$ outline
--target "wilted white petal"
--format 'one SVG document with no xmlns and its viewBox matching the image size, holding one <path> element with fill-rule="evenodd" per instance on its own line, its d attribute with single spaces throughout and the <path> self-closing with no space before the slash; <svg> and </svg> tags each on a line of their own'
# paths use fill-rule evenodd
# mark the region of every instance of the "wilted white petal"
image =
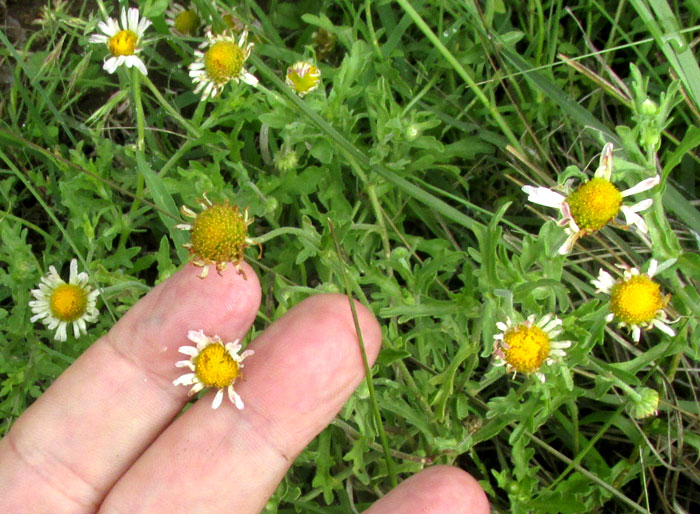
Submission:
<svg viewBox="0 0 700 514">
<path fill-rule="evenodd" d="M 541 205 L 554 208 L 560 208 L 567 198 L 561 194 L 544 187 L 535 187 L 526 185 L 521 188 L 528 196 L 528 201 Z"/>
<path fill-rule="evenodd" d="M 602 178 L 610 182 L 612 171 L 612 161 L 613 143 L 607 143 L 602 150 L 598 168 L 595 173 L 595 177 Z"/>
<path fill-rule="evenodd" d="M 197 380 L 196 378 L 196 374 L 194 373 L 188 373 L 179 377 L 173 381 L 173 385 L 192 385 Z"/>
<path fill-rule="evenodd" d="M 217 409 L 221 404 L 223 399 L 223 389 L 219 389 L 216 394 L 214 398 L 212 403 L 212 407 L 213 409 Z"/>
<path fill-rule="evenodd" d="M 660 178 L 659 174 L 654 176 L 643 180 L 631 188 L 628 189 L 621 192 L 622 197 L 625 197 L 649 190 L 660 183 Z"/>
<path fill-rule="evenodd" d="M 229 400 L 240 410 L 244 409 L 244 404 L 240 396 L 235 391 L 233 387 L 234 386 L 229 386 L 228 391 Z"/>
<path fill-rule="evenodd" d="M 656 319 L 652 321 L 653 325 L 660 330 L 670 336 L 673 337 L 677 334 L 676 333 L 672 328 L 662 321 L 657 319 Z"/>
<path fill-rule="evenodd" d="M 643 218 L 635 212 L 630 208 L 626 206 L 621 206 L 620 210 L 624 215 L 626 224 L 636 226 L 639 231 L 643 233 L 648 233 L 648 228 Z"/>
<path fill-rule="evenodd" d="M 569 254 L 572 250 L 574 245 L 578 238 L 578 233 L 570 233 L 564 243 L 561 246 L 558 251 L 558 255 L 564 255 Z"/>
</svg>

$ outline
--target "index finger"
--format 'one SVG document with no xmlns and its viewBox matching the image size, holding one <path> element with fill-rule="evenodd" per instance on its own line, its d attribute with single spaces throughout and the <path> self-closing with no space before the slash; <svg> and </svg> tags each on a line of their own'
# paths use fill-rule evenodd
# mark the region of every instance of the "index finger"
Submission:
<svg viewBox="0 0 700 514">
<path fill-rule="evenodd" d="M 0 444 L 0 512 L 30 512 L 75 513 L 95 511 L 111 487 L 145 449 L 181 410 L 185 399 L 178 388 L 172 386 L 174 363 L 179 360 L 178 347 L 187 344 L 187 330 L 200 329 L 230 340 L 243 337 L 254 320 L 260 304 L 261 290 L 256 274 L 246 263 L 241 264 L 247 280 L 232 267 L 215 276 L 200 280 L 198 270 L 189 265 L 149 292 L 103 337 L 95 343 L 20 417 Z"/>
</svg>

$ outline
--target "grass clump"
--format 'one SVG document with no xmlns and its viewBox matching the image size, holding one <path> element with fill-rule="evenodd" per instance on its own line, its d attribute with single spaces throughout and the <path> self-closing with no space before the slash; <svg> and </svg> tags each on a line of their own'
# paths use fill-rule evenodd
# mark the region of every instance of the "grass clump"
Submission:
<svg viewBox="0 0 700 514">
<path fill-rule="evenodd" d="M 697 208 L 700 130 L 700 70 L 692 51 L 700 14 L 695 7 L 658 0 L 621 2 L 378 2 L 271 2 L 193 1 L 188 26 L 162 1 L 138 1 L 141 16 L 153 24 L 139 36 L 139 64 L 102 68 L 110 46 L 89 41 L 106 15 L 116 17 L 122 3 L 35 3 L 21 17 L 8 4 L 0 40 L 0 263 L 0 419 L 0 436 L 64 369 L 150 289 L 189 259 L 179 209 L 209 194 L 213 202 L 248 207 L 250 242 L 266 244 L 263 257 L 250 245 L 244 255 L 260 275 L 265 296 L 254 330 L 259 331 L 303 298 L 320 291 L 347 291 L 368 306 L 383 324 L 384 346 L 372 373 L 333 422 L 300 456 L 268 504 L 268 512 L 345 512 L 363 509 L 400 477 L 435 462 L 460 465 L 480 480 L 497 512 L 676 512 L 698 508 L 698 403 L 700 219 Z M 53 331 L 31 322 L 31 292 L 52 264 L 64 276 L 73 257 L 100 293 L 100 315 L 84 337 L 53 341 Z M 567 202 L 575 186 L 603 179 L 624 197 L 594 227 L 578 227 Z M 221 43 L 237 61 L 222 63 L 206 51 Z M 319 82 L 301 81 L 304 62 L 318 72 Z M 597 219 L 601 212 L 574 197 L 575 205 Z M 630 281 L 643 283 L 631 297 L 620 298 Z M 387 435 L 383 443 L 372 413 L 379 412 Z"/>
</svg>

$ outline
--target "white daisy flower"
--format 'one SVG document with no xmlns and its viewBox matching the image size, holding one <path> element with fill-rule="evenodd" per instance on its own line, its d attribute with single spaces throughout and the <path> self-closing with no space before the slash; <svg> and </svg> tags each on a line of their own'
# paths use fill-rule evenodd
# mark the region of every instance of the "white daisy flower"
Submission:
<svg viewBox="0 0 700 514">
<path fill-rule="evenodd" d="M 143 75 L 147 75 L 147 71 L 143 62 L 137 54 L 141 51 L 142 39 L 146 29 L 150 26 L 151 22 L 145 18 L 139 19 L 139 12 L 137 8 L 122 8 L 121 15 L 121 28 L 116 20 L 110 17 L 104 22 L 98 23 L 98 29 L 104 34 L 93 34 L 88 41 L 92 43 L 104 43 L 112 56 L 104 61 L 103 69 L 110 73 L 114 73 L 119 66 L 123 64 L 130 68 L 135 66 Z"/>
<path fill-rule="evenodd" d="M 248 31 L 243 29 L 238 40 L 227 31 L 214 36 L 211 31 L 207 31 L 207 39 L 200 47 L 203 51 L 195 51 L 196 59 L 189 67 L 189 74 L 196 86 L 194 90 L 195 94 L 202 93 L 202 100 L 216 96 L 221 92 L 226 84 L 231 81 L 236 82 L 242 81 L 253 86 L 258 84 L 257 78 L 246 70 L 244 65 L 250 54 L 254 44 L 247 41 Z"/>
<path fill-rule="evenodd" d="M 166 12 L 166 23 L 170 26 L 173 33 L 182 36 L 192 36 L 197 35 L 198 30 L 202 25 L 202 20 L 193 4 L 187 9 L 175 1 Z"/>
<path fill-rule="evenodd" d="M 212 403 L 213 410 L 217 408 L 222 404 L 224 389 L 226 389 L 230 401 L 239 409 L 244 409 L 244 404 L 241 398 L 235 391 L 233 385 L 240 375 L 244 359 L 254 354 L 254 350 L 246 350 L 239 355 L 241 345 L 238 340 L 224 344 L 219 336 L 215 335 L 211 337 L 204 334 L 203 330 L 188 332 L 188 339 L 197 345 L 179 347 L 179 352 L 189 356 L 189 359 L 176 362 L 176 367 L 185 367 L 190 369 L 192 373 L 186 373 L 173 381 L 173 385 L 193 385 L 187 396 L 192 396 L 207 387 L 219 388 Z"/>
<path fill-rule="evenodd" d="M 641 234 L 645 234 L 649 231 L 643 218 L 637 213 L 649 208 L 653 204 L 653 199 L 645 199 L 633 205 L 622 205 L 623 198 L 648 190 L 659 184 L 661 178 L 657 175 L 643 180 L 631 188 L 621 191 L 611 183 L 613 144 L 608 142 L 604 147 L 600 160 L 600 164 L 593 178 L 581 185 L 574 191 L 565 195 L 543 187 L 523 186 L 522 190 L 528 195 L 528 200 L 534 203 L 559 209 L 563 215 L 558 225 L 565 227 L 568 237 L 559 250 L 559 254 L 566 254 L 570 252 L 578 238 L 597 231 L 610 222 L 621 212 L 625 215 L 626 225 L 634 225 Z"/>
<path fill-rule="evenodd" d="M 79 338 L 82 334 L 86 334 L 86 323 L 95 321 L 99 313 L 96 307 L 96 299 L 99 294 L 99 290 L 93 290 L 89 283 L 89 278 L 86 272 L 78 273 L 77 260 L 73 259 L 70 264 L 70 275 L 68 283 L 61 279 L 54 266 L 50 266 L 49 271 L 41 280 L 39 288 L 30 291 L 36 300 L 28 302 L 34 315 L 29 321 L 33 322 L 40 320 L 50 330 L 56 329 L 54 339 L 64 342 L 67 338 L 67 326 L 72 323 L 75 338 Z"/>
<path fill-rule="evenodd" d="M 650 259 L 647 273 L 642 274 L 637 268 L 626 268 L 621 279 L 616 280 L 606 271 L 601 268 L 597 279 L 592 280 L 592 284 L 597 288 L 595 292 L 603 292 L 610 296 L 610 312 L 606 318 L 608 322 L 618 319 L 618 326 L 631 328 L 634 341 L 639 342 L 642 328 L 648 330 L 655 327 L 670 336 L 675 336 L 675 332 L 667 323 L 667 315 L 664 309 L 670 300 L 670 295 L 663 295 L 659 284 L 652 280 L 657 270 L 658 264 L 655 259 Z"/>
<path fill-rule="evenodd" d="M 514 324 L 508 317 L 505 322 L 499 322 L 495 325 L 501 332 L 494 336 L 494 366 L 506 365 L 507 373 L 514 372 L 514 378 L 518 371 L 527 374 L 534 373 L 541 382 L 545 382 L 545 376 L 541 369 L 543 364 L 550 365 L 564 357 L 566 353 L 564 349 L 571 347 L 572 341 L 555 341 L 562 332 L 562 320 L 550 313 L 537 320 L 535 315 L 530 315 L 525 322 Z"/>
<path fill-rule="evenodd" d="M 288 68 L 286 76 L 286 83 L 295 90 L 298 95 L 302 97 L 319 87 L 321 74 L 320 69 L 314 65 L 307 62 L 299 61 Z"/>
</svg>

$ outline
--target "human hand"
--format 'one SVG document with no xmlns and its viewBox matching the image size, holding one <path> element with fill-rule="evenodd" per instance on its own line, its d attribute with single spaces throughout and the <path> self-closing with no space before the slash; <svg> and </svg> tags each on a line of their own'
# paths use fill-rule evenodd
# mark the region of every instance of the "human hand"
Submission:
<svg viewBox="0 0 700 514">
<path fill-rule="evenodd" d="M 106 334 L 77 359 L 17 421 L 0 443 L 0 510 L 3 514 L 112 512 L 135 513 L 259 513 L 297 455 L 330 422 L 365 375 L 348 299 L 341 295 L 319 295 L 306 299 L 269 327 L 249 345 L 256 353 L 245 361 L 244 376 L 234 387 L 246 405 L 241 411 L 227 401 L 216 410 L 212 410 L 213 390 L 177 418 L 186 401 L 188 388 L 173 386 L 172 381 L 184 373 L 173 364 L 185 358 L 177 349 L 188 344 L 187 331 L 203 329 L 206 335 L 218 334 L 226 343 L 243 337 L 256 317 L 262 293 L 254 270 L 242 262 L 247 281 L 233 267 L 202 281 L 196 268 L 189 265 L 150 291 Z M 436 466 L 411 477 L 373 505 L 367 513 L 489 513 L 488 501 L 474 478 L 455 468 Z M 379 352 L 381 333 L 378 323 L 365 307 L 355 304 L 369 361 L 373 362 Z"/>
</svg>

